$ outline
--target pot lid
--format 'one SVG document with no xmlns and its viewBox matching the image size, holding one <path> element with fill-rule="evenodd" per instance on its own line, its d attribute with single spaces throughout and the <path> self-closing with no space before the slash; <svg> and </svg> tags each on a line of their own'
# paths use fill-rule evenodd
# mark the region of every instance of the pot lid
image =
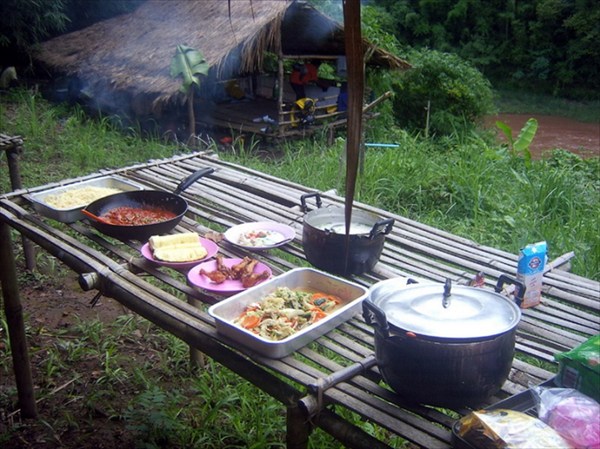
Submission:
<svg viewBox="0 0 600 449">
<path fill-rule="evenodd" d="M 507 298 L 493 291 L 484 289 L 459 285 L 451 286 L 449 295 L 445 295 L 445 285 L 430 283 L 406 285 L 405 279 L 390 279 L 374 285 L 370 290 L 370 300 L 384 312 L 390 325 L 419 335 L 449 339 L 473 339 L 495 336 L 513 329 L 519 322 L 521 315 L 520 308 Z"/>
</svg>

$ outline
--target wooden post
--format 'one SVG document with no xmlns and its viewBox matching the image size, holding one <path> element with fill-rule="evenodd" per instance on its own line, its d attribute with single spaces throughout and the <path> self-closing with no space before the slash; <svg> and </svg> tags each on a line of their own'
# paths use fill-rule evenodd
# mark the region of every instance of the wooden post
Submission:
<svg viewBox="0 0 600 449">
<path fill-rule="evenodd" d="M 23 151 L 23 140 L 18 136 L 13 136 L 13 137 L 2 134 L 0 134 L 0 148 L 5 149 L 8 165 L 12 191 L 17 190 L 22 188 L 21 178 L 18 161 L 20 155 Z M 26 267 L 30 271 L 36 268 L 34 248 L 32 242 L 23 237 L 22 242 Z"/>
<path fill-rule="evenodd" d="M 287 406 L 287 414 L 286 449 L 306 449 L 308 446 L 308 442 L 311 431 L 311 426 L 302 409 L 296 404 Z"/>
<path fill-rule="evenodd" d="M 11 349 L 20 410 L 22 418 L 37 418 L 37 412 L 27 345 L 22 308 L 18 287 L 15 262 L 10 235 L 10 227 L 5 223 L 0 221 L 0 278 L 3 294 L 5 315 L 7 321 L 9 338 Z"/>
<path fill-rule="evenodd" d="M 190 345 L 189 347 L 190 361 L 190 366 L 191 370 L 195 371 L 200 369 L 204 369 L 206 365 L 206 358 L 205 354 L 197 349 Z M 194 296 L 187 295 L 187 302 L 191 305 L 196 308 L 200 308 L 203 303 L 199 300 L 193 297 Z"/>
<path fill-rule="evenodd" d="M 278 85 L 277 94 L 277 102 L 278 114 L 277 121 L 279 125 L 277 133 L 280 135 L 282 134 L 282 129 L 281 124 L 284 120 L 283 109 L 284 75 L 284 66 L 283 57 L 280 51 L 278 57 L 278 66 L 277 81 Z"/>
</svg>

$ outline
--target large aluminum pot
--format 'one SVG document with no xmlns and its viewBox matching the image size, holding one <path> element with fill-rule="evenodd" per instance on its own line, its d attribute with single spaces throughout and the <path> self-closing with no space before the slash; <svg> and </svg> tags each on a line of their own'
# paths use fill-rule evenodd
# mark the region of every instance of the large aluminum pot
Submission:
<svg viewBox="0 0 600 449">
<path fill-rule="evenodd" d="M 348 246 L 346 242 L 345 215 L 344 208 L 335 206 L 331 207 L 321 207 L 322 203 L 319 193 L 310 193 L 301 196 L 302 211 L 307 212 L 308 208 L 306 200 L 314 197 L 318 208 L 306 213 L 303 220 L 303 247 L 306 258 L 312 265 L 328 272 L 345 275 L 350 274 L 360 274 L 371 270 L 378 261 L 384 246 L 385 236 L 391 232 L 394 223 L 394 219 L 384 219 L 368 212 L 360 210 L 353 210 Z"/>
<path fill-rule="evenodd" d="M 378 367 L 387 384 L 407 401 L 444 407 L 475 406 L 482 403 L 499 390 L 506 380 L 510 371 L 514 354 L 516 329 L 521 316 L 520 307 L 499 293 L 504 283 L 514 283 L 517 287 L 516 301 L 522 296 L 524 288 L 517 282 L 505 276 L 500 276 L 495 291 L 460 285 L 425 283 L 406 285 L 406 279 L 391 279 L 375 284 L 370 290 L 369 297 L 363 303 L 363 314 L 367 323 L 373 325 L 375 332 L 375 350 Z"/>
</svg>

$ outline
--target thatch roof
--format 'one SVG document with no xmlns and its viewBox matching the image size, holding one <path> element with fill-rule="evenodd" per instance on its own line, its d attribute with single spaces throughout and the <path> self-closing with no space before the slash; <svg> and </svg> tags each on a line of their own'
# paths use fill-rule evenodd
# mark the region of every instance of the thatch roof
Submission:
<svg viewBox="0 0 600 449">
<path fill-rule="evenodd" d="M 148 0 L 133 12 L 97 23 L 87 28 L 54 38 L 42 44 L 37 59 L 67 74 L 76 75 L 90 88 L 100 86 L 128 92 L 133 95 L 148 94 L 160 102 L 174 98 L 182 82 L 169 76 L 169 67 L 177 45 L 183 44 L 200 50 L 211 67 L 212 76 L 217 77 L 260 70 L 265 51 L 277 52 L 282 41 L 282 53 L 289 55 L 344 55 L 343 29 L 338 23 L 326 17 L 305 3 L 285 0 Z M 375 49 L 365 42 L 365 49 L 371 55 L 368 63 L 395 68 L 409 68 L 408 63 L 380 49 Z"/>
</svg>

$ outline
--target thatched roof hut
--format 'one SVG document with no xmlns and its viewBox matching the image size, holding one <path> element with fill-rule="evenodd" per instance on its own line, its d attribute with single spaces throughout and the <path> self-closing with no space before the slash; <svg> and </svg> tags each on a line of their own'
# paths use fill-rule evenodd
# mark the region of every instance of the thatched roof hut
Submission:
<svg viewBox="0 0 600 449">
<path fill-rule="evenodd" d="M 148 0 L 133 12 L 97 23 L 87 28 L 57 37 L 43 44 L 37 58 L 54 68 L 78 76 L 88 84 L 107 83 L 113 88 L 137 93 L 156 94 L 162 102 L 177 94 L 181 81 L 170 77 L 169 66 L 177 45 L 184 44 L 201 51 L 212 68 L 218 75 L 227 77 L 236 71 L 242 73 L 260 70 L 265 52 L 272 51 L 277 54 L 280 43 L 283 55 L 319 54 L 340 55 L 344 53 L 343 30 L 340 25 L 303 3 L 287 0 L 169 0 Z M 407 63 L 382 50 L 375 49 L 369 62 L 390 67 L 405 67 Z"/>
<path fill-rule="evenodd" d="M 133 12 L 100 22 L 81 30 L 57 37 L 42 44 L 37 58 L 52 69 L 78 78 L 92 98 L 109 96 L 131 104 L 137 101 L 146 105 L 137 109 L 147 109 L 150 103 L 153 111 L 183 98 L 179 90 L 182 80 L 170 77 L 170 64 L 177 46 L 182 44 L 200 50 L 211 68 L 207 82 L 233 78 L 239 75 L 261 72 L 266 52 L 271 52 L 281 59 L 310 57 L 333 58 L 345 54 L 343 26 L 304 2 L 291 0 L 148 0 Z M 366 63 L 389 68 L 407 69 L 410 65 L 395 56 L 364 41 Z"/>
</svg>

